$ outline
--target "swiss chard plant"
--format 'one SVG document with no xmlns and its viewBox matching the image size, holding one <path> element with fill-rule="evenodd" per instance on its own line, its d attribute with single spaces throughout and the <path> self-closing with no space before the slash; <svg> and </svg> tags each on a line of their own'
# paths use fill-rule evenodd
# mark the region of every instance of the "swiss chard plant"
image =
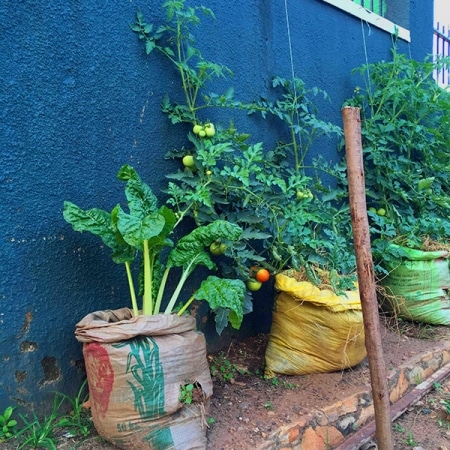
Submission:
<svg viewBox="0 0 450 450">
<path fill-rule="evenodd" d="M 134 315 L 140 314 L 132 269 L 136 259 L 140 259 L 139 270 L 139 291 L 142 295 L 142 315 L 154 315 L 159 313 L 170 314 L 176 309 L 179 315 L 183 314 L 194 300 L 206 300 L 211 308 L 216 314 L 216 327 L 219 334 L 229 322 L 235 329 L 240 327 L 244 312 L 248 312 L 249 308 L 246 298 L 246 290 L 244 282 L 238 279 L 222 278 L 215 275 L 209 275 L 188 299 L 180 300 L 187 280 L 197 267 L 203 266 L 210 270 L 218 269 L 208 248 L 218 240 L 231 243 L 239 241 L 242 231 L 238 225 L 222 220 L 218 220 L 196 228 L 175 242 L 172 239 L 172 232 L 182 219 L 168 207 L 158 205 L 158 201 L 151 189 L 130 165 L 123 165 L 118 174 L 118 178 L 126 183 L 125 188 L 128 210 L 124 210 L 119 203 L 111 212 L 96 208 L 85 210 L 69 201 L 65 201 L 63 213 L 65 220 L 72 225 L 73 229 L 81 232 L 88 231 L 101 238 L 104 244 L 112 250 L 112 258 L 115 263 L 124 265 L 129 285 L 132 307 Z M 175 269 L 180 272 L 178 282 L 173 288 L 168 282 L 170 272 Z M 163 298 L 170 289 L 167 305 L 162 309 Z"/>
</svg>

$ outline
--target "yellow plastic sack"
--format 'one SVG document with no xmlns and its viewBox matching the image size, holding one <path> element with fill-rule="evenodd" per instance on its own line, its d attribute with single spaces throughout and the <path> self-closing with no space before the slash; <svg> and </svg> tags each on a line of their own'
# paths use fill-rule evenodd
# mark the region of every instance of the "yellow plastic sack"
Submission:
<svg viewBox="0 0 450 450">
<path fill-rule="evenodd" d="M 358 291 L 348 291 L 346 295 L 337 296 L 332 290 L 321 290 L 309 282 L 299 281 L 284 274 L 277 274 L 275 287 L 278 292 L 273 313 L 272 325 L 265 356 L 266 363 L 265 376 L 271 378 L 280 375 L 301 375 L 316 373 L 337 371 L 357 365 L 365 358 L 366 353 L 362 309 Z"/>
</svg>

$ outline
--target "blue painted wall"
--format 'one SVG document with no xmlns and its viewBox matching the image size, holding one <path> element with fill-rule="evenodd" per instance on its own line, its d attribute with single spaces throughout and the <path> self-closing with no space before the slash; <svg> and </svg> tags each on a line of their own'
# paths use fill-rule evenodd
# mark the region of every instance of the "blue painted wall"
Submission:
<svg viewBox="0 0 450 450">
<path fill-rule="evenodd" d="M 69 199 L 86 208 L 96 206 L 108 209 L 115 205 L 122 194 L 122 186 L 116 179 L 118 168 L 125 163 L 133 165 L 157 192 L 165 185 L 164 174 L 176 169 L 174 162 L 163 160 L 167 149 L 183 144 L 186 130 L 182 125 L 175 129 L 160 111 L 160 102 L 165 92 L 172 90 L 178 82 L 170 67 L 156 57 L 148 57 L 129 27 L 140 7 L 148 20 L 159 22 L 163 13 L 161 8 L 148 7 L 134 0 L 126 2 L 89 1 L 81 2 L 56 0 L 52 2 L 1 2 L 0 7 L 0 146 L 1 154 L 0 187 L 1 276 L 0 281 L 0 411 L 10 404 L 39 409 L 49 405 L 54 391 L 75 395 L 83 376 L 81 346 L 73 336 L 74 324 L 92 310 L 121 307 L 128 304 L 128 292 L 122 269 L 111 263 L 108 252 L 92 236 L 73 232 L 62 218 L 62 201 Z M 311 87 L 318 86 L 330 94 L 333 103 L 320 105 L 323 118 L 341 124 L 340 106 L 353 90 L 356 80 L 350 76 L 351 69 L 364 63 L 390 57 L 391 36 L 319 0 L 300 0 L 288 3 L 294 72 Z M 197 34 L 198 43 L 207 58 L 227 65 L 235 72 L 233 83 L 238 98 L 251 100 L 266 92 L 272 75 L 291 76 L 291 66 L 284 0 L 219 1 L 209 0 L 207 4 L 216 13 L 217 21 L 205 21 Z M 421 60 L 432 49 L 432 1 L 411 0 L 410 16 L 412 44 L 401 43 L 401 49 Z M 256 311 L 245 319 L 246 332 L 266 331 L 270 323 L 270 302 L 256 302 Z M 257 140 L 274 141 L 274 130 L 262 129 L 246 118 L 241 118 L 240 129 L 249 129 Z M 320 148 L 330 159 L 336 158 L 335 143 L 328 143 Z M 211 345 L 219 341 L 207 330 Z"/>
</svg>

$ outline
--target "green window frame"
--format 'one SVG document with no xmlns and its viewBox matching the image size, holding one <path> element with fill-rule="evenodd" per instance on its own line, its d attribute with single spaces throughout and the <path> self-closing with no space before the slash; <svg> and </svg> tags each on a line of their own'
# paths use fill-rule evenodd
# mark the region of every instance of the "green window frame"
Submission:
<svg viewBox="0 0 450 450">
<path fill-rule="evenodd" d="M 411 41 L 409 26 L 409 8 L 411 0 L 321 0 L 356 17 L 367 23 L 375 26 L 389 33 L 398 35 L 399 38 L 409 42 Z"/>
<path fill-rule="evenodd" d="M 352 0 L 352 1 L 365 8 L 371 11 L 380 16 L 385 17 L 387 9 L 387 1 L 385 0 Z"/>
</svg>

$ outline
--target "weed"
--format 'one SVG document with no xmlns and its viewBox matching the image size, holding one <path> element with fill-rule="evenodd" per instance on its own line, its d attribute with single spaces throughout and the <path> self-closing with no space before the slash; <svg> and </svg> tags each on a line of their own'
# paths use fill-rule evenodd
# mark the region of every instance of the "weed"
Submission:
<svg viewBox="0 0 450 450">
<path fill-rule="evenodd" d="M 69 414 L 62 417 L 58 422 L 60 427 L 68 428 L 71 435 L 74 436 L 86 436 L 91 433 L 92 423 L 89 413 L 83 406 L 88 399 L 87 380 L 85 380 L 82 384 L 76 396 L 73 398 L 61 393 L 57 394 L 65 401 L 69 403 L 71 409 Z"/>
<path fill-rule="evenodd" d="M 409 434 L 408 439 L 405 440 L 405 443 L 412 447 L 418 446 L 417 445 L 418 443 L 416 442 L 412 433 L 410 431 Z"/>
<path fill-rule="evenodd" d="M 393 428 L 394 431 L 399 432 L 404 432 L 405 430 L 400 424 L 396 423 L 394 423 Z"/>
<path fill-rule="evenodd" d="M 445 410 L 446 414 L 450 414 L 450 400 L 446 399 L 447 400 L 443 400 L 443 402 L 442 402 L 445 408 Z"/>
<path fill-rule="evenodd" d="M 83 404 L 88 399 L 87 384 L 84 380 L 76 396 L 73 398 L 61 393 L 55 393 L 53 400 L 52 409 L 49 415 L 40 420 L 34 411 L 31 419 L 19 414 L 24 425 L 21 429 L 11 436 L 17 439 L 19 443 L 18 450 L 32 448 L 43 448 L 51 450 L 56 449 L 57 438 L 55 436 L 55 429 L 66 429 L 71 436 L 87 436 L 90 432 L 92 425 L 89 413 L 83 409 Z M 60 413 L 62 406 L 68 403 L 70 407 L 70 412 L 65 414 Z"/>
<path fill-rule="evenodd" d="M 273 402 L 269 401 L 265 403 L 264 406 L 267 410 L 271 410 L 272 408 L 272 403 Z"/>
<path fill-rule="evenodd" d="M 181 403 L 188 404 L 186 405 L 192 404 L 193 398 L 193 396 L 194 384 L 190 383 L 180 386 L 180 392 L 179 399 Z"/>
<path fill-rule="evenodd" d="M 56 439 L 54 435 L 55 428 L 60 426 L 58 419 L 58 412 L 63 402 L 65 400 L 56 394 L 53 401 L 52 410 L 49 416 L 45 416 L 41 421 L 33 411 L 33 418 L 31 421 L 21 414 L 19 415 L 25 425 L 26 426 L 15 435 L 19 440 L 20 444 L 18 450 L 30 448 L 38 448 L 40 447 L 51 450 L 56 450 Z"/>
<path fill-rule="evenodd" d="M 210 372 L 213 377 L 217 377 L 225 381 L 229 381 L 234 378 L 234 376 L 237 371 L 237 369 L 235 365 L 231 363 L 229 359 L 221 352 L 217 357 L 213 358 L 210 367 Z"/>
<path fill-rule="evenodd" d="M 5 411 L 0 416 L 0 443 L 14 436 L 16 432 L 17 421 L 11 418 L 14 410 L 14 408 L 10 406 L 5 409 Z"/>
<path fill-rule="evenodd" d="M 276 378 L 272 378 L 271 381 L 272 385 L 278 387 L 280 384 L 279 380 L 277 379 L 279 378 L 274 377 Z"/>
<path fill-rule="evenodd" d="M 214 424 L 215 423 L 215 419 L 213 417 L 209 417 L 207 422 L 208 426 L 210 426 Z"/>
</svg>

